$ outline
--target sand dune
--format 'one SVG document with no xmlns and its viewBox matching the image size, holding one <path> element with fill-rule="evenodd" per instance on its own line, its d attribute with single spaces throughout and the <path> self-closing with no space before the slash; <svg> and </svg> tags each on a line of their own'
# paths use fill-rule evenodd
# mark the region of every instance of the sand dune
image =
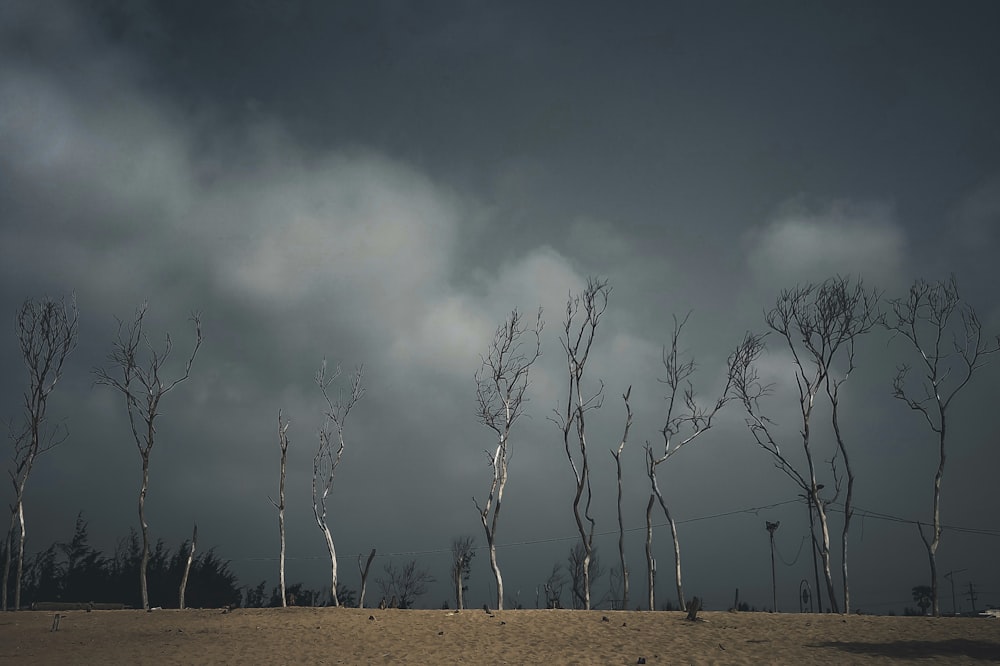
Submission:
<svg viewBox="0 0 1000 666">
<path fill-rule="evenodd" d="M 196 663 L 425 664 L 639 664 L 713 664 L 846 664 L 897 662 L 974 663 L 1000 660 L 1000 622 L 992 619 L 854 616 L 705 612 L 693 623 L 677 612 L 535 610 L 503 611 L 388 610 L 329 608 L 198 610 L 21 612 L 0 614 L 0 662 L 26 664 L 192 664 Z M 59 630 L 51 630 L 58 613 Z"/>
</svg>

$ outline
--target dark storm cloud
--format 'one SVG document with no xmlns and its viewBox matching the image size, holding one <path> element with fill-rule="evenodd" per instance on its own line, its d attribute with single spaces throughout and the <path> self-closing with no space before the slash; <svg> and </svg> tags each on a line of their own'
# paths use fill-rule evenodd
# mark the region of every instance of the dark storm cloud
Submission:
<svg viewBox="0 0 1000 666">
<path fill-rule="evenodd" d="M 190 380 L 168 398 L 154 456 L 149 508 L 154 535 L 180 543 L 194 520 L 249 585 L 274 576 L 276 528 L 268 498 L 277 485 L 277 408 L 290 416 L 289 577 L 320 585 L 324 548 L 309 514 L 309 475 L 321 400 L 310 380 L 324 355 L 346 369 L 364 361 L 369 392 L 348 426 L 348 451 L 334 491 L 332 522 L 347 583 L 354 584 L 351 556 L 375 546 L 383 553 L 445 549 L 458 533 L 481 534 L 471 500 L 487 489 L 489 432 L 474 422 L 472 376 L 495 328 L 511 308 L 546 308 L 545 352 L 533 375 L 530 414 L 519 429 L 499 541 L 510 544 L 572 537 L 570 472 L 549 415 L 565 390 L 557 334 L 567 292 L 595 273 L 609 276 L 615 289 L 588 371 L 606 384 L 607 404 L 591 422 L 599 530 L 613 530 L 613 465 L 605 451 L 621 437 L 621 393 L 632 384 L 636 422 L 626 456 L 626 523 L 640 527 L 648 488 L 641 462 L 643 441 L 658 442 L 664 387 L 658 383 L 660 352 L 676 315 L 694 309 L 684 347 L 699 358 L 698 393 L 707 401 L 723 386 L 726 354 L 783 287 L 837 273 L 858 275 L 897 294 L 918 274 L 937 279 L 954 270 L 986 322 L 1000 328 L 989 263 L 997 247 L 998 64 L 985 6 L 959 9 L 794 4 L 781 11 L 718 5 L 533 5 L 514 3 L 93 3 L 13 3 L 0 10 L 0 275 L 0 306 L 10 314 L 26 296 L 77 292 L 83 316 L 81 344 L 52 408 L 70 419 L 74 438 L 40 465 L 29 487 L 28 516 L 34 547 L 67 537 L 80 508 L 106 547 L 133 523 L 137 466 L 119 397 L 91 384 L 89 369 L 104 362 L 116 324 L 148 297 L 152 338 L 172 332 L 179 364 L 191 343 L 188 312 L 202 311 L 207 339 Z M 934 455 L 918 422 L 887 395 L 899 348 L 879 333 L 864 343 L 847 401 L 857 453 L 859 506 L 925 520 Z M 794 500 L 795 489 L 752 444 L 737 412 L 730 409 L 715 430 L 672 462 L 660 480 L 681 520 Z M 686 581 L 720 608 L 738 585 L 749 598 L 766 599 L 766 518 L 782 520 L 778 541 L 790 561 L 805 529 L 801 505 L 682 525 Z M 982 493 L 997 462 L 988 404 L 999 380 L 990 366 L 957 407 L 955 453 L 945 484 L 945 522 L 997 529 Z M 853 542 L 854 596 L 860 606 L 899 607 L 927 573 L 915 528 L 867 520 Z M 502 549 L 508 590 L 527 600 L 572 539 Z M 775 345 L 761 369 L 780 389 L 767 405 L 794 447 L 797 409 L 788 354 Z M 975 569 L 978 583 L 998 589 L 987 553 L 990 542 L 948 533 L 941 566 Z M 8 414 L 18 401 L 20 366 L 12 343 L 0 357 Z M 629 533 L 634 589 L 641 588 L 641 531 Z M 478 558 L 472 601 L 490 596 L 485 558 Z M 656 534 L 662 573 L 670 556 L 666 531 Z M 783 573 L 786 582 L 810 574 L 802 559 Z M 443 581 L 446 554 L 422 560 Z M 609 535 L 599 545 L 609 567 L 615 543 Z M 794 607 L 794 588 L 788 583 L 782 609 Z M 425 602 L 435 606 L 448 594 L 442 586 Z M 896 574 L 884 574 L 888 551 Z"/>
</svg>

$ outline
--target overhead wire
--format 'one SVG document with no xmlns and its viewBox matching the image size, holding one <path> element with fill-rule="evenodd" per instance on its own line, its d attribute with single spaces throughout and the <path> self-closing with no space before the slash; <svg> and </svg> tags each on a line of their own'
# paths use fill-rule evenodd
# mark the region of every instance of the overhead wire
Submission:
<svg viewBox="0 0 1000 666">
<path fill-rule="evenodd" d="M 803 502 L 801 496 L 791 499 L 765 505 L 748 507 L 675 521 L 677 525 L 688 524 L 743 514 L 752 514 L 790 504 Z M 863 519 L 868 518 L 906 524 L 929 526 L 927 523 L 855 506 L 852 511 L 853 515 Z M 497 550 L 519 547 L 579 540 L 579 534 L 549 537 L 496 544 Z M 421 550 L 401 551 L 387 553 L 377 553 L 375 558 L 410 557 L 420 557 L 438 555 L 451 553 L 451 547 Z M 942 530 L 983 536 L 1000 537 L 1000 530 L 949 525 L 942 525 Z M 793 566 L 799 558 L 806 537 L 802 537 L 795 557 L 791 563 L 787 562 L 778 548 L 778 556 L 786 566 Z M 317 555 L 313 556 L 286 556 L 287 561 L 327 560 L 328 556 Z M 239 561 L 275 561 L 279 558 L 272 556 L 233 558 Z M 594 538 L 618 534 L 618 529 L 594 533 Z M 845 508 L 839 503 L 830 503 L 827 507 L 842 514 Z M 338 561 L 355 560 L 361 555 L 338 555 Z M 647 529 L 645 525 L 627 528 L 623 531 L 629 533 Z M 652 524 L 652 528 L 663 528 L 669 525 L 665 522 Z M 488 545 L 477 546 L 472 550 L 488 550 Z"/>
</svg>

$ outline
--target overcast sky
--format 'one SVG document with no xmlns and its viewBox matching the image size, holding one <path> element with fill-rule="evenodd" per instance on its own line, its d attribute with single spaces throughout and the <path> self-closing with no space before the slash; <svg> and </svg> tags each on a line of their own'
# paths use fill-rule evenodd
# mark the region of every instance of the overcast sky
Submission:
<svg viewBox="0 0 1000 666">
<path fill-rule="evenodd" d="M 452 538 L 466 533 L 485 543 L 472 498 L 484 498 L 491 478 L 484 454 L 495 439 L 475 418 L 473 376 L 497 326 L 511 309 L 544 309 L 543 357 L 531 372 L 528 415 L 515 428 L 509 482 L 497 537 L 507 593 L 533 608 L 536 589 L 574 544 L 573 477 L 550 415 L 563 399 L 565 364 L 557 338 L 567 298 L 593 275 L 607 277 L 614 289 L 587 372 L 593 389 L 603 379 L 608 400 L 589 420 L 599 550 L 608 568 L 616 562 L 614 460 L 623 420 L 621 393 L 631 384 L 635 423 L 624 453 L 625 505 L 633 600 L 645 599 L 643 443 L 658 444 L 664 409 L 660 354 L 676 315 L 693 312 L 681 348 L 697 359 L 696 389 L 707 400 L 723 386 L 726 357 L 748 329 L 758 331 L 781 289 L 841 273 L 899 297 L 916 278 L 956 278 L 989 332 L 1000 331 L 995 259 L 1000 247 L 1000 15 L 994 3 L 694 2 L 153 2 L 18 0 L 0 5 L 0 310 L 10 323 L 23 299 L 77 294 L 81 341 L 50 404 L 52 418 L 66 419 L 72 438 L 41 460 L 30 481 L 25 505 L 30 552 L 71 536 L 77 511 L 89 519 L 93 544 L 107 551 L 135 525 L 140 466 L 120 396 L 92 381 L 122 319 L 148 298 L 148 334 L 174 338 L 176 373 L 193 343 L 189 312 L 203 313 L 205 341 L 189 380 L 166 397 L 153 454 L 147 513 L 152 535 L 176 548 L 197 520 L 201 545 L 214 545 L 246 585 L 277 581 L 277 534 L 278 408 L 289 416 L 288 579 L 319 588 L 326 578 L 325 546 L 312 518 L 309 486 L 322 404 L 312 378 L 324 356 L 349 370 L 364 362 L 367 395 L 347 423 L 347 448 L 329 507 L 344 582 L 357 589 L 356 555 L 378 548 L 376 567 L 413 558 L 445 582 Z M 798 581 L 812 576 L 806 511 L 794 486 L 756 446 L 734 404 L 704 437 L 661 468 L 660 484 L 680 525 L 686 592 L 726 609 L 736 588 L 754 606 L 770 605 L 770 552 L 765 520 L 777 521 L 779 609 L 798 610 Z M 929 520 L 936 455 L 930 431 L 890 392 L 895 365 L 914 360 L 909 349 L 877 330 L 858 347 L 858 367 L 845 387 L 843 419 L 857 472 L 857 507 L 910 520 Z M 954 405 L 942 499 L 943 523 L 989 533 L 944 532 L 938 564 L 963 589 L 973 581 L 983 602 L 1000 603 L 997 500 L 1000 362 L 982 369 Z M 913 524 L 857 517 L 852 528 L 852 605 L 876 612 L 912 605 L 910 587 L 928 582 L 926 554 Z M 764 361 L 779 389 L 765 406 L 794 452 L 799 424 L 790 357 L 775 345 Z M 15 417 L 26 379 L 10 327 L 0 346 L 0 416 Z M 656 528 L 659 600 L 672 600 L 670 532 Z M 487 556 L 474 560 L 470 604 L 494 603 Z M 442 581 L 420 603 L 435 608 L 452 594 Z M 950 589 L 942 579 L 942 610 L 951 610 Z"/>
</svg>

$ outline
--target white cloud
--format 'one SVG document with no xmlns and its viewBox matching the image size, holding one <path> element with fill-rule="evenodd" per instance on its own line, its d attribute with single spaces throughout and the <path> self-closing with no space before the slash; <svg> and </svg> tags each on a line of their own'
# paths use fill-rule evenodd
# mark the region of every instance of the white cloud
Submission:
<svg viewBox="0 0 1000 666">
<path fill-rule="evenodd" d="M 790 205 L 765 226 L 751 231 L 746 238 L 748 248 L 747 262 L 756 282 L 763 286 L 791 286 L 799 282 L 818 281 L 836 275 L 861 277 L 882 287 L 896 286 L 903 278 L 906 256 L 906 235 L 894 218 L 891 206 L 883 204 L 856 204 L 837 202 L 818 212 L 809 210 L 797 205 Z"/>
</svg>

